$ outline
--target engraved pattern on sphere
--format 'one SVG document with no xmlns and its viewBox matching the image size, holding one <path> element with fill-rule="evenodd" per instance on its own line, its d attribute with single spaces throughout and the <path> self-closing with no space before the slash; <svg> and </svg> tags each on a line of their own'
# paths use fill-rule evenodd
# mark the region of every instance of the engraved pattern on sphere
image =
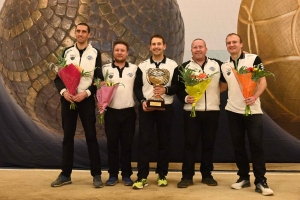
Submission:
<svg viewBox="0 0 300 200">
<path fill-rule="evenodd" d="M 184 46 L 184 25 L 176 0 L 165 0 L 161 1 L 153 0 L 142 1 L 138 0 L 112 0 L 108 1 L 88 0 L 5 0 L 0 15 L 0 71 L 6 87 L 11 95 L 22 108 L 37 124 L 46 128 L 55 133 L 62 133 L 61 120 L 60 96 L 53 83 L 56 73 L 54 69 L 49 69 L 48 64 L 51 62 L 56 63 L 57 55 L 62 47 L 71 46 L 75 40 L 75 24 L 86 21 L 91 27 L 91 36 L 90 43 L 101 51 L 103 64 L 111 61 L 112 42 L 120 38 L 131 44 L 128 61 L 137 64 L 149 57 L 149 39 L 154 34 L 162 34 L 165 38 L 167 46 L 166 55 L 179 63 L 182 61 Z M 83 128 L 78 118 L 76 133 L 77 138 L 83 136 Z M 104 135 L 103 127 L 97 124 L 97 131 L 98 137 Z"/>
<path fill-rule="evenodd" d="M 276 82 L 274 82 L 272 77 L 267 77 L 268 83 L 268 87 L 261 97 L 262 105 L 263 110 L 281 127 L 290 134 L 299 139 L 300 139 L 300 92 L 299 88 L 300 80 L 300 69 L 299 65 L 300 57 L 300 17 L 299 12 L 300 2 L 297 0 L 266 0 L 262 1 L 248 0 L 243 0 L 240 7 L 238 26 L 238 33 L 243 37 L 243 50 L 253 53 L 258 54 L 261 58 L 266 69 L 274 73 L 276 77 Z"/>
</svg>

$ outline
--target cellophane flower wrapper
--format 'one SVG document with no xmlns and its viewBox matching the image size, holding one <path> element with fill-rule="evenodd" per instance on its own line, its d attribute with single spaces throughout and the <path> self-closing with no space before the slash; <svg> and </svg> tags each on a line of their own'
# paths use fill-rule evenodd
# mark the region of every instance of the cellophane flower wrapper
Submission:
<svg viewBox="0 0 300 200">
<path fill-rule="evenodd" d="M 192 108 L 190 116 L 192 117 L 196 117 L 195 108 L 197 102 L 198 102 L 205 92 L 211 81 L 211 78 L 207 78 L 209 79 L 204 80 L 193 86 L 187 86 L 186 84 L 186 90 L 189 95 L 194 97 L 195 98 L 195 102 L 192 104 Z"/>
<path fill-rule="evenodd" d="M 102 124 L 104 120 L 104 115 L 106 107 L 109 105 L 119 85 L 120 84 L 116 84 L 112 86 L 110 86 L 104 85 L 99 88 L 96 93 L 96 97 L 98 101 L 102 106 L 102 109 L 98 111 L 100 112 L 99 120 L 98 120 L 100 124 Z"/>
<path fill-rule="evenodd" d="M 252 96 L 254 93 L 255 89 L 257 86 L 257 82 L 252 80 L 252 73 L 241 74 L 237 72 L 233 67 L 232 70 L 239 84 L 239 86 L 243 96 L 245 99 Z M 245 110 L 245 116 L 248 116 L 252 114 L 252 113 L 251 109 L 249 105 L 246 105 Z"/>
<path fill-rule="evenodd" d="M 81 76 L 81 74 L 76 66 L 71 63 L 71 64 L 68 65 L 64 67 L 59 67 L 58 70 L 58 75 L 61 79 L 66 87 L 68 91 L 71 95 L 75 95 L 76 93 L 77 88 L 80 82 Z M 75 103 L 71 103 L 70 105 L 70 109 L 74 109 L 76 108 L 76 104 Z"/>
</svg>

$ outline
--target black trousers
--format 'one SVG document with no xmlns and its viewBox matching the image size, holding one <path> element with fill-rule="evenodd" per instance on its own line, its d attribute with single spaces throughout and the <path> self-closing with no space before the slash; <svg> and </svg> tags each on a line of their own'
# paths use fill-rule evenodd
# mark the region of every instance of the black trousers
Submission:
<svg viewBox="0 0 300 200">
<path fill-rule="evenodd" d="M 203 178 L 212 177 L 211 172 L 213 169 L 213 161 L 214 145 L 218 126 L 218 122 L 220 111 L 196 111 L 196 117 L 194 118 L 190 117 L 190 111 L 184 111 L 184 127 L 185 139 L 184 156 L 182 168 L 182 173 L 183 179 L 192 179 L 195 174 L 195 167 L 196 155 L 197 147 L 199 142 L 199 138 L 201 138 L 202 144 L 202 151 L 200 171 Z"/>
<path fill-rule="evenodd" d="M 61 107 L 62 125 L 64 133 L 63 143 L 62 168 L 62 174 L 65 176 L 70 176 L 72 172 L 74 153 L 74 138 L 76 129 L 78 114 L 80 118 L 84 129 L 88 150 L 90 161 L 91 175 L 93 176 L 97 175 L 101 175 L 101 162 L 98 142 L 96 136 L 96 130 L 95 125 L 96 121 L 95 110 L 95 100 L 93 96 L 91 96 L 76 104 L 77 106 L 75 110 L 70 110 L 70 103 L 64 99 L 64 97 L 61 98 Z"/>
<path fill-rule="evenodd" d="M 108 157 L 108 165 L 109 169 L 108 171 L 111 177 L 117 177 L 119 172 L 120 165 L 121 163 L 121 171 L 122 171 L 121 175 L 124 177 L 130 177 L 132 174 L 131 160 L 132 152 L 132 145 L 133 139 L 135 132 L 135 125 L 136 115 L 135 111 L 133 107 L 124 109 L 114 109 L 108 107 L 104 117 L 105 119 L 105 131 L 107 139 Z M 119 145 L 121 148 L 121 156 L 120 158 L 119 151 Z"/>
<path fill-rule="evenodd" d="M 249 173 L 250 169 L 249 162 L 245 145 L 245 138 L 246 132 L 248 137 L 250 150 L 253 166 L 253 171 L 255 178 L 255 184 L 261 181 L 266 179 L 264 176 L 266 172 L 264 152 L 263 149 L 263 127 L 262 114 L 255 114 L 248 116 L 227 111 L 228 115 L 229 127 L 231 135 L 237 167 L 239 169 L 237 174 L 243 179 L 249 180 Z"/>
<path fill-rule="evenodd" d="M 157 164 L 156 173 L 162 173 L 167 176 L 168 171 L 168 167 L 169 141 L 171 130 L 173 114 L 173 105 L 165 105 L 166 111 L 153 111 L 145 112 L 140 105 L 139 110 L 139 141 L 138 164 L 138 179 L 147 178 L 149 174 L 149 164 L 150 160 L 149 160 L 151 149 L 151 143 L 154 136 L 154 127 L 156 126 L 157 131 L 158 147 L 158 157 Z"/>
</svg>

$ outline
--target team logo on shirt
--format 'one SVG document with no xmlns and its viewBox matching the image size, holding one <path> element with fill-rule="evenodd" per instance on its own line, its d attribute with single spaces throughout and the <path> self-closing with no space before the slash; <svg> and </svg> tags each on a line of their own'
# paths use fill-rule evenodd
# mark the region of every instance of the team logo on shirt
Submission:
<svg viewBox="0 0 300 200">
<path fill-rule="evenodd" d="M 215 71 L 217 69 L 213 66 L 212 65 L 209 69 L 212 71 Z"/>
<path fill-rule="evenodd" d="M 70 59 L 73 60 L 75 59 L 75 55 L 70 55 Z"/>
<path fill-rule="evenodd" d="M 133 74 L 131 73 L 126 74 L 130 77 L 133 77 Z"/>
<path fill-rule="evenodd" d="M 88 55 L 87 58 L 88 60 L 92 60 L 94 58 L 90 55 Z"/>
<path fill-rule="evenodd" d="M 114 75 L 115 74 L 111 73 L 107 76 L 111 79 L 112 79 Z"/>
<path fill-rule="evenodd" d="M 231 69 L 227 69 L 226 72 L 226 73 L 228 77 L 231 73 Z"/>
</svg>

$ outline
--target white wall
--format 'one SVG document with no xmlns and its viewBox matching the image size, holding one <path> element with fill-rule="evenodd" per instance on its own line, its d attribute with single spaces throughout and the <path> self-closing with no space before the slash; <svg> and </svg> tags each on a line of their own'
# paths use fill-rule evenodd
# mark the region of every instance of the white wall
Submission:
<svg viewBox="0 0 300 200">
<path fill-rule="evenodd" d="M 237 31 L 237 23 L 239 8 L 241 0 L 177 0 L 179 5 L 184 22 L 185 28 L 185 46 L 184 61 L 185 61 L 191 58 L 190 46 L 192 41 L 197 38 L 205 39 L 208 49 L 208 56 L 214 57 L 219 59 L 223 61 L 227 59 L 229 54 L 227 53 L 225 43 L 225 38 L 228 33 L 235 32 Z"/>
<path fill-rule="evenodd" d="M 191 58 L 190 47 L 191 42 L 196 38 L 201 38 L 205 40 L 209 49 L 208 54 L 209 56 L 217 58 L 221 60 L 227 59 L 228 55 L 225 46 L 225 38 L 228 33 L 235 32 L 237 31 L 237 21 L 239 8 L 241 0 L 177 0 L 179 5 L 184 22 L 185 26 L 185 46 L 184 61 L 185 61 Z M 0 10 L 3 4 L 5 0 L 0 0 Z"/>
</svg>

